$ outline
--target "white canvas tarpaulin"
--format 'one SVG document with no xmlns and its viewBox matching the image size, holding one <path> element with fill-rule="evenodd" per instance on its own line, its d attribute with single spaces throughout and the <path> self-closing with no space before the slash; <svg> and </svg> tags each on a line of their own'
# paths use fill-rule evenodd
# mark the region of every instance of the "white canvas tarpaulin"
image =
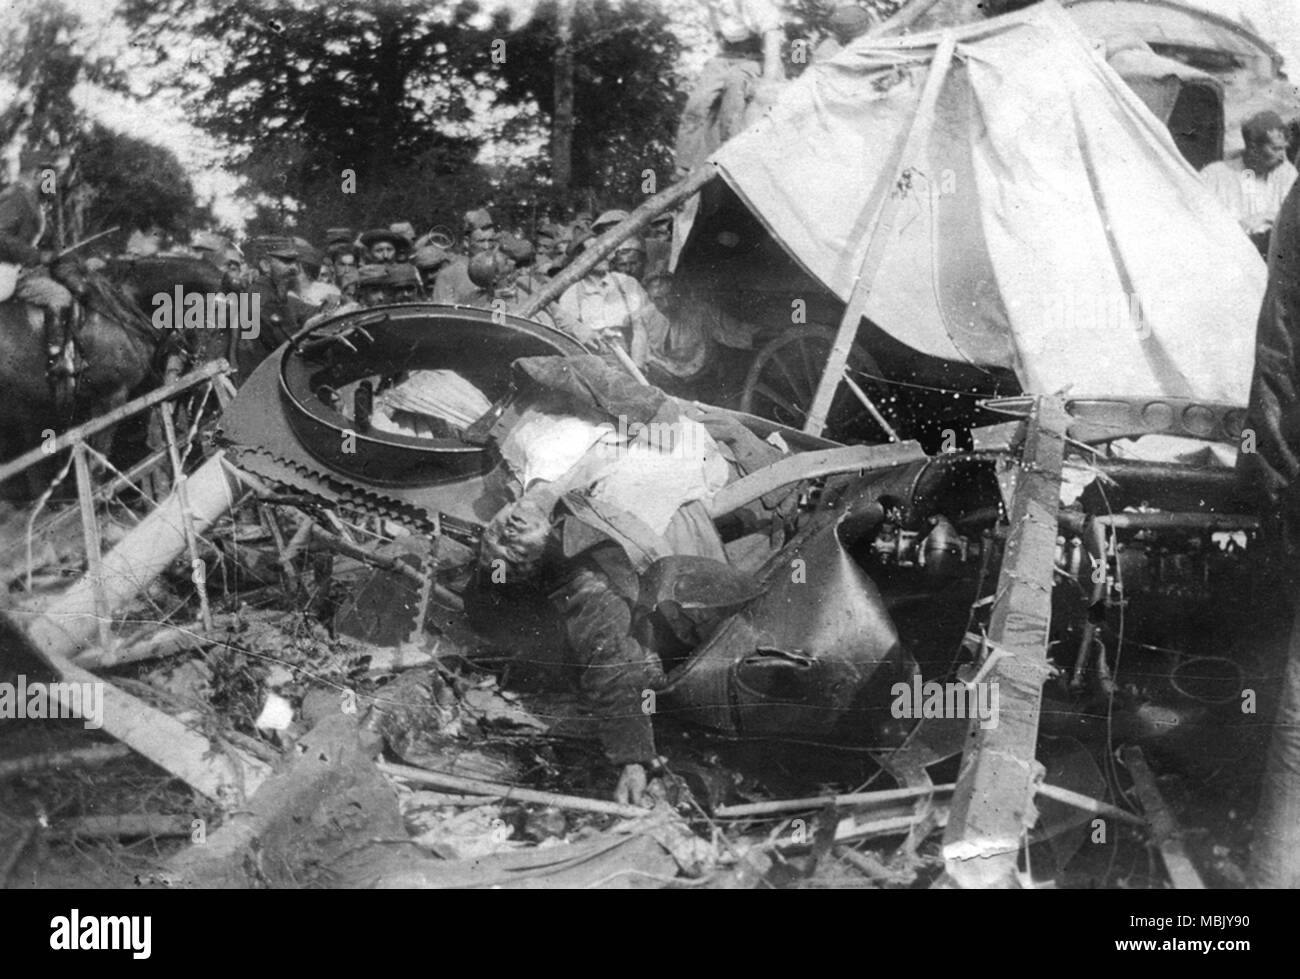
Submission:
<svg viewBox="0 0 1300 979">
<path fill-rule="evenodd" d="M 1254 330 L 1267 272 L 1254 248 L 1183 160 L 1166 131 L 1054 2 L 953 31 L 856 42 L 828 62 L 811 66 L 761 122 L 724 145 L 712 158 L 724 179 L 801 266 L 847 303 L 857 284 L 864 314 L 898 340 L 923 353 L 948 360 L 1014 369 L 1026 392 L 1177 397 L 1245 405 L 1253 366 Z"/>
</svg>

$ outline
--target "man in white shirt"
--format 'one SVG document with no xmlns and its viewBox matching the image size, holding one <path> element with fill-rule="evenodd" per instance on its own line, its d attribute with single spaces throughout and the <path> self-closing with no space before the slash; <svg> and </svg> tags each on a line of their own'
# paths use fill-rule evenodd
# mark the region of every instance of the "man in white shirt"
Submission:
<svg viewBox="0 0 1300 979">
<path fill-rule="evenodd" d="M 1269 237 L 1281 206 L 1297 177 L 1297 169 L 1287 158 L 1287 138 L 1285 124 L 1275 112 L 1267 111 L 1255 114 L 1243 123 L 1242 130 L 1245 147 L 1242 153 L 1207 165 L 1201 172 L 1202 179 L 1224 206 L 1230 211 L 1263 254 L 1267 254 Z"/>
<path fill-rule="evenodd" d="M 719 44 L 719 53 L 707 62 L 687 101 L 679 126 L 676 147 L 676 162 L 679 175 L 688 172 L 703 163 L 712 152 L 749 122 L 746 111 L 756 101 L 764 103 L 763 90 L 786 80 L 780 51 L 784 40 L 782 9 L 777 0 L 706 0 L 711 25 Z"/>
<path fill-rule="evenodd" d="M 642 286 L 631 276 L 611 270 L 609 258 L 605 257 L 585 277 L 565 291 L 556 303 L 554 314 L 557 325 L 584 344 L 596 346 L 617 344 L 627 351 L 636 365 L 644 366 L 647 355 L 647 337 L 645 321 L 652 305 Z M 588 237 L 575 241 L 571 249 L 570 262 L 583 251 L 592 238 Z"/>
</svg>

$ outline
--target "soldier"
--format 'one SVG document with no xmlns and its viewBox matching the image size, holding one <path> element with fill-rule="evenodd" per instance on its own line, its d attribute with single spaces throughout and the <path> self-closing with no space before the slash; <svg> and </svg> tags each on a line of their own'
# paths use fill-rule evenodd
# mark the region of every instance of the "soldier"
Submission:
<svg viewBox="0 0 1300 979">
<path fill-rule="evenodd" d="M 563 293 L 555 306 L 555 318 L 560 327 L 583 343 L 597 349 L 616 343 L 623 347 L 638 366 L 645 363 L 647 352 L 647 338 L 645 320 L 651 304 L 642 286 L 628 275 L 612 270 L 608 258 L 603 258 L 586 276 Z M 593 239 L 589 236 L 575 241 L 570 251 L 570 263 L 583 251 Z"/>
<path fill-rule="evenodd" d="M 399 255 L 410 253 L 411 241 L 398 233 L 386 228 L 378 228 L 363 232 L 360 237 L 361 245 L 368 250 L 371 262 L 375 264 L 393 264 L 399 260 Z"/>
<path fill-rule="evenodd" d="M 0 301 L 13 297 L 40 308 L 44 317 L 44 336 L 47 358 L 47 371 L 53 376 L 68 376 L 76 371 L 71 356 L 65 356 L 73 307 L 73 297 L 68 288 L 51 276 L 49 268 L 58 258 L 52 250 L 40 250 L 38 246 L 46 231 L 46 221 L 38 191 L 42 177 L 47 171 L 57 172 L 66 159 L 32 153 L 24 160 L 17 179 L 0 193 Z"/>
<path fill-rule="evenodd" d="M 557 225 L 549 221 L 544 221 L 537 226 L 534 245 L 535 265 L 542 273 L 549 274 L 552 267 L 556 264 L 557 258 L 562 257 L 558 244 L 561 233 Z"/>
<path fill-rule="evenodd" d="M 484 209 L 477 209 L 467 213 L 465 217 L 465 241 L 466 253 L 470 256 L 495 248 L 498 241 L 498 231 L 490 212 Z"/>
<path fill-rule="evenodd" d="M 350 242 L 334 242 L 327 246 L 327 255 L 334 282 L 339 285 L 343 274 L 349 269 L 355 272 L 360 260 L 360 250 Z"/>
<path fill-rule="evenodd" d="M 501 237 L 498 251 L 512 263 L 512 286 L 518 298 L 522 299 L 537 293 L 549 278 L 537 270 L 535 263 L 535 253 L 532 245 L 521 237 L 507 233 Z"/>
<path fill-rule="evenodd" d="M 421 279 L 415 267 L 408 263 L 396 263 L 388 267 L 388 279 L 389 301 L 404 303 L 421 301 L 424 297 L 424 291 Z"/>
<path fill-rule="evenodd" d="M 193 235 L 191 242 L 191 248 L 197 256 L 217 268 L 222 268 L 224 256 L 229 247 L 229 243 L 221 236 L 211 232 L 199 232 Z"/>
<path fill-rule="evenodd" d="M 653 219 L 646 234 L 646 241 L 662 241 L 671 242 L 673 234 L 674 217 L 671 212 L 663 212 Z"/>
<path fill-rule="evenodd" d="M 719 50 L 706 64 L 689 96 L 680 121 L 676 146 L 676 161 L 679 174 L 684 175 L 704 162 L 711 153 L 745 126 L 751 103 L 767 101 L 763 88 L 772 88 L 784 81 L 785 73 L 780 51 L 784 40 L 782 11 L 776 0 L 705 0 Z"/>
<path fill-rule="evenodd" d="M 417 244 L 417 236 L 413 224 L 407 221 L 400 221 L 389 224 L 389 230 L 401 236 L 408 244 L 406 250 L 400 253 L 397 260 L 400 262 L 409 261 L 409 253 Z"/>
<path fill-rule="evenodd" d="M 439 272 L 451 261 L 453 256 L 446 250 L 435 244 L 425 244 L 414 251 L 411 258 L 411 263 L 417 270 L 425 287 L 426 294 L 430 289 Z"/>
<path fill-rule="evenodd" d="M 646 270 L 646 245 L 640 238 L 633 236 L 620 243 L 613 254 L 611 261 L 611 266 L 613 270 L 627 275 L 641 282 Z"/>
<path fill-rule="evenodd" d="M 331 227 L 326 230 L 325 240 L 327 246 L 340 245 L 354 245 L 356 237 L 355 233 L 351 228 L 345 227 Z"/>
<path fill-rule="evenodd" d="M 470 279 L 468 272 L 469 261 L 473 256 L 495 250 L 498 244 L 498 237 L 495 224 L 489 212 L 482 208 L 466 213 L 463 234 L 463 242 L 466 254 L 452 259 L 439 273 L 435 282 L 432 297 L 433 302 L 449 304 L 465 303 L 475 296 L 478 288 Z"/>
<path fill-rule="evenodd" d="M 356 293 L 358 302 L 363 306 L 370 307 L 384 304 L 389 301 L 389 266 L 373 264 L 366 264 L 359 267 L 357 274 Z"/>
<path fill-rule="evenodd" d="M 248 242 L 251 256 L 258 272 L 248 288 L 259 297 L 259 329 L 256 337 L 239 336 L 236 358 L 241 378 L 246 380 L 260 363 L 297 332 L 301 324 L 298 314 L 305 308 L 293 293 L 297 287 L 302 271 L 299 246 L 291 238 L 284 236 L 263 236 Z"/>
<path fill-rule="evenodd" d="M 586 210 L 580 210 L 575 215 L 573 220 L 570 225 L 571 237 L 569 244 L 580 235 L 585 235 L 590 233 L 593 217 L 590 211 Z M 568 246 L 566 243 L 566 256 Z"/>
</svg>

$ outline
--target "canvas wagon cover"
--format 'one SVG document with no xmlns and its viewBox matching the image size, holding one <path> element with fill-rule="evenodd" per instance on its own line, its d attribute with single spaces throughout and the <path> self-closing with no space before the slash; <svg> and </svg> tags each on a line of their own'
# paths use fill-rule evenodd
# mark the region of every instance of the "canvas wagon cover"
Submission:
<svg viewBox="0 0 1300 979">
<path fill-rule="evenodd" d="M 1250 243 L 1181 157 L 1167 132 L 1054 2 L 1027 10 L 951 31 L 855 42 L 832 60 L 810 67 L 761 122 L 724 145 L 712 158 L 723 178 L 800 265 L 846 303 L 860 278 L 868 279 L 864 314 L 898 340 L 928 356 L 1014 370 L 1026 392 L 1179 397 L 1245 405 L 1253 366 L 1255 324 L 1266 281 L 1266 267 Z M 933 100 L 925 104 L 926 78 L 937 70 Z"/>
</svg>

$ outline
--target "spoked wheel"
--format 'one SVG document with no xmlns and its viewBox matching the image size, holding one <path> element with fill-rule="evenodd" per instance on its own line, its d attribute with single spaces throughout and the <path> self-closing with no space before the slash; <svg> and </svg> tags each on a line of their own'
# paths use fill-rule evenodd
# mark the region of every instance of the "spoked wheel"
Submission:
<svg viewBox="0 0 1300 979">
<path fill-rule="evenodd" d="M 795 428 L 803 427 L 834 343 L 835 331 L 827 327 L 810 325 L 792 330 L 760 348 L 747 375 L 740 409 Z M 844 383 L 836 391 L 823 433 L 825 437 L 843 442 L 878 443 L 889 441 L 889 435 L 858 396 Z M 850 373 L 854 380 L 900 437 L 906 437 L 894 415 L 895 396 L 887 386 L 856 373 Z M 851 348 L 848 364 L 850 371 L 879 376 L 880 371 L 873 358 L 858 344 Z"/>
</svg>

